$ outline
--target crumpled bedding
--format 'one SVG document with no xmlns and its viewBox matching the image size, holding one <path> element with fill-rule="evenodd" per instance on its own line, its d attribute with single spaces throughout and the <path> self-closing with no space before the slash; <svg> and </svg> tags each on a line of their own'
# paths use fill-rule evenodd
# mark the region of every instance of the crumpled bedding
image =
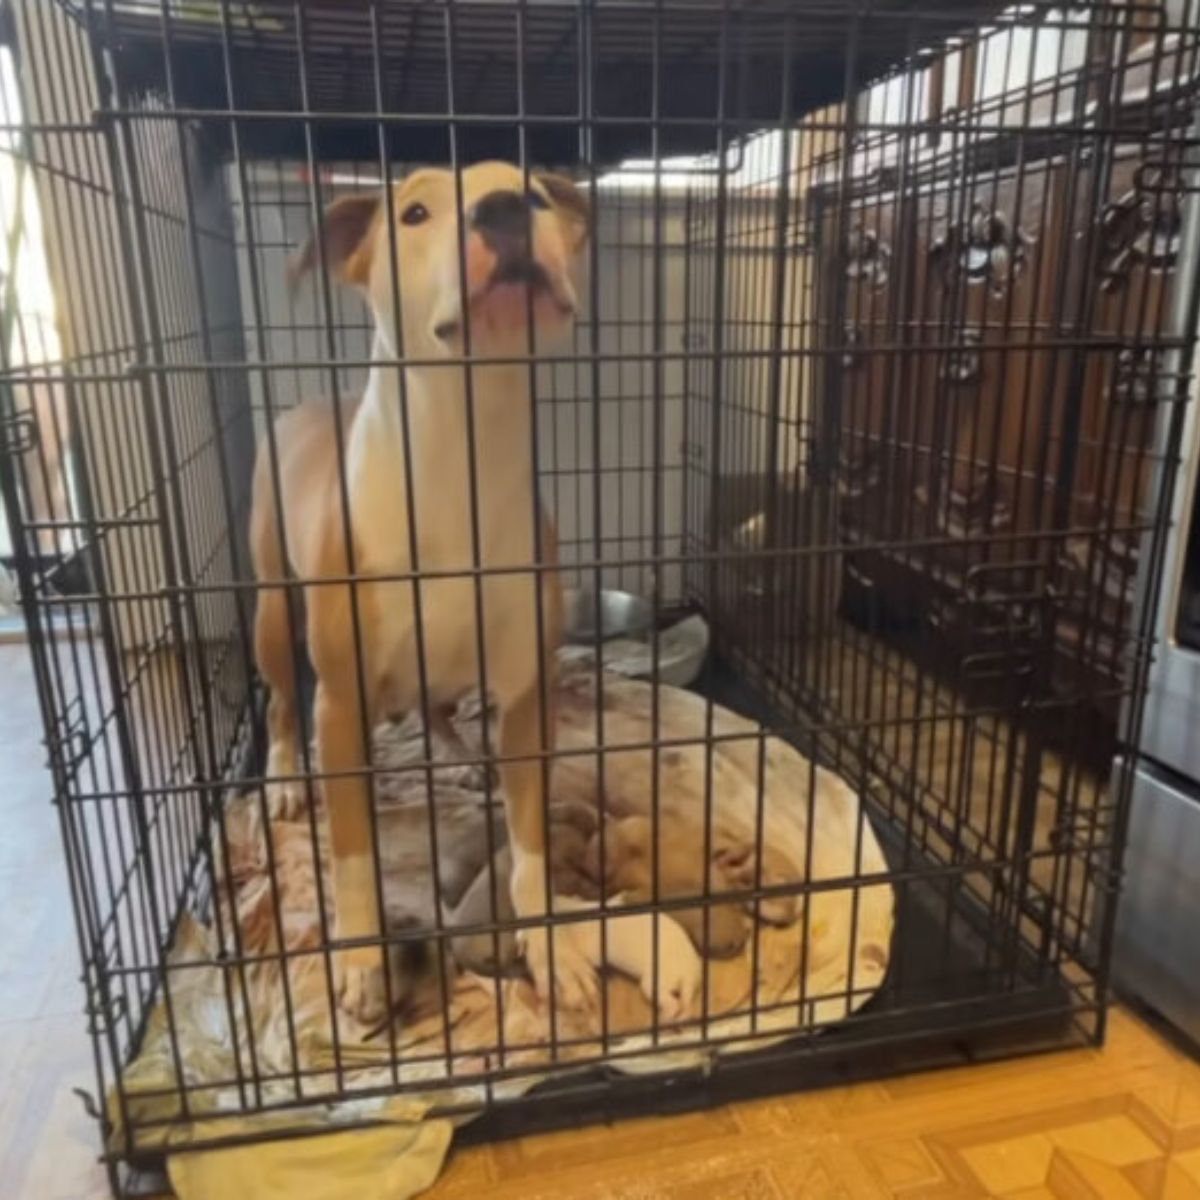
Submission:
<svg viewBox="0 0 1200 1200">
<path fill-rule="evenodd" d="M 233 1118 L 240 1130 L 267 1121 L 273 1130 L 365 1120 L 389 1102 L 372 1096 L 328 1102 L 332 1093 L 406 1088 L 405 1119 L 417 1120 L 434 1106 L 482 1104 L 486 1094 L 479 1073 L 501 1066 L 524 1071 L 492 1084 L 497 1098 L 518 1094 L 552 1073 L 601 1058 L 628 1072 L 692 1065 L 841 1020 L 880 987 L 888 966 L 893 918 L 893 889 L 883 881 L 814 892 L 808 907 L 781 889 L 802 881 L 877 877 L 888 868 L 851 787 L 748 720 L 715 706 L 689 692 L 659 687 L 657 755 L 637 746 L 650 738 L 654 716 L 650 685 L 605 672 L 598 703 L 596 670 L 579 661 L 564 661 L 560 673 L 559 752 L 552 776 L 549 850 L 557 891 L 581 909 L 607 900 L 609 962 L 624 943 L 624 972 L 607 972 L 603 1006 L 555 1013 L 558 1044 L 551 1063 L 550 1013 L 521 973 L 496 977 L 477 969 L 499 949 L 502 965 L 513 953 L 489 937 L 453 939 L 441 966 L 427 938 L 411 942 L 401 963 L 405 1006 L 388 1029 L 369 1031 L 338 1012 L 335 1051 L 312 839 L 317 829 L 326 917 L 333 922 L 323 819 L 268 820 L 260 793 L 232 797 L 214 839 L 219 877 L 209 920 L 187 917 L 178 926 L 167 969 L 170 1006 L 161 999 L 151 1014 L 140 1053 L 123 1073 L 126 1108 L 109 1103 L 115 1130 L 136 1126 L 139 1146 L 182 1147 L 250 1107 L 288 1106 L 284 1111 Z M 507 893 L 500 808 L 487 808 L 482 772 L 461 766 L 411 767 L 425 757 L 422 730 L 411 720 L 375 732 L 376 798 L 387 922 L 390 930 L 426 930 L 492 893 L 489 863 L 495 866 L 497 897 Z M 633 978 L 657 920 L 658 959 L 709 934 L 702 993 L 669 1023 L 654 1029 L 653 978 Z M 716 898 L 761 884 L 775 890 L 755 907 L 738 899 L 653 915 L 620 917 L 621 905 L 645 898 L 653 863 L 653 770 L 658 772 L 660 896 L 696 896 L 705 881 Z M 478 701 L 461 705 L 454 726 L 468 748 L 482 742 Z M 427 781 L 432 775 L 443 911 L 435 911 Z M 219 944 L 236 949 L 259 960 L 240 970 L 222 965 Z M 603 743 L 603 797 L 598 782 L 598 734 Z M 711 824 L 705 828 L 706 778 L 711 789 Z M 176 1087 L 180 1074 L 188 1087 L 185 1113 Z M 281 940 L 290 953 L 285 974 L 277 956 Z M 762 776 L 762 838 L 756 834 Z"/>
</svg>

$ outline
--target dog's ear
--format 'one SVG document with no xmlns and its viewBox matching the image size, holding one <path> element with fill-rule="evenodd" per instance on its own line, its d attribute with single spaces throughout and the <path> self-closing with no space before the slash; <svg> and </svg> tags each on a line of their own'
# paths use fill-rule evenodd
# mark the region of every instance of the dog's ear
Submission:
<svg viewBox="0 0 1200 1200">
<path fill-rule="evenodd" d="M 346 284 L 365 286 L 369 279 L 374 227 L 382 196 L 377 191 L 341 197 L 326 208 L 322 218 L 322 235 L 325 259 L 331 278 Z M 305 275 L 319 265 L 321 252 L 315 230 L 301 249 L 291 260 L 288 267 L 288 284 L 293 293 Z"/>
<path fill-rule="evenodd" d="M 588 199 L 572 180 L 560 174 L 539 172 L 535 176 L 562 215 L 574 226 L 576 231 L 573 249 L 577 251 L 582 247 L 592 232 L 593 220 L 592 208 Z"/>
</svg>

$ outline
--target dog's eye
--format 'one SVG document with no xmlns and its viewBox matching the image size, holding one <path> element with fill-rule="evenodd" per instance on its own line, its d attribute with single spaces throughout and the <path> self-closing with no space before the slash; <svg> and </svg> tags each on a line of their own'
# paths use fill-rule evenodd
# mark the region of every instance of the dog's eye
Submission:
<svg viewBox="0 0 1200 1200">
<path fill-rule="evenodd" d="M 530 188 L 527 194 L 529 204 L 532 209 L 537 210 L 545 210 L 549 208 L 549 204 L 545 197 L 535 190 Z"/>
<path fill-rule="evenodd" d="M 429 219 L 430 214 L 426 207 L 417 201 L 405 208 L 401 216 L 402 223 L 411 226 L 419 225 Z"/>
</svg>

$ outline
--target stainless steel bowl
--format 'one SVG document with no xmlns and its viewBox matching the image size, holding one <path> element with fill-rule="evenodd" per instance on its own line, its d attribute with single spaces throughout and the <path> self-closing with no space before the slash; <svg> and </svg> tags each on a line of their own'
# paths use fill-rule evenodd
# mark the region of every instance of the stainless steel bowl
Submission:
<svg viewBox="0 0 1200 1200">
<path fill-rule="evenodd" d="M 640 638 L 649 633 L 652 619 L 652 605 L 642 597 L 618 590 L 602 589 L 599 595 L 599 636 L 597 640 L 596 609 L 596 594 L 592 588 L 576 589 L 565 592 L 565 636 L 568 641 L 578 644 L 587 644 L 619 637 Z"/>
</svg>

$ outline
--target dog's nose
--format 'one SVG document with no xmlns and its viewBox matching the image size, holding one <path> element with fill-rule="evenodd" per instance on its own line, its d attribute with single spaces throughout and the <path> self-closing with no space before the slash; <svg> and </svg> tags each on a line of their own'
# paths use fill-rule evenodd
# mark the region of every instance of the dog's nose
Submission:
<svg viewBox="0 0 1200 1200">
<path fill-rule="evenodd" d="M 529 247 L 529 212 L 527 199 L 517 192 L 509 190 L 497 190 L 484 195 L 469 212 L 470 226 L 479 233 L 485 242 L 502 261 L 527 256 Z"/>
</svg>

